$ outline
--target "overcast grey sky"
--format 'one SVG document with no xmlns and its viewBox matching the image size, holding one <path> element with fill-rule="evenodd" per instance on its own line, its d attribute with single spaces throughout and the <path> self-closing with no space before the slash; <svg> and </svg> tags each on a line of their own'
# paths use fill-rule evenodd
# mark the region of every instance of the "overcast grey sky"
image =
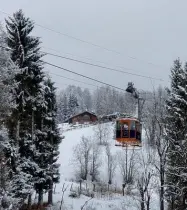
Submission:
<svg viewBox="0 0 187 210">
<path fill-rule="evenodd" d="M 129 81 L 133 81 L 138 89 L 150 90 L 160 84 L 164 86 L 168 85 L 170 70 L 173 60 L 179 57 L 184 61 L 187 60 L 187 11 L 187 0 L 182 0 L 178 1 L 174 0 L 118 0 L 114 1 L 110 0 L 81 0 L 77 1 L 69 0 L 31 0 L 17 0 L 15 1 L 7 0 L 1 2 L 1 10 L 11 14 L 21 8 L 25 13 L 28 16 L 37 23 L 50 28 L 99 45 L 120 52 L 120 55 L 106 50 L 89 45 L 43 29 L 37 26 L 34 31 L 34 35 L 40 36 L 43 43 L 42 46 L 56 50 L 60 54 L 80 59 L 78 56 L 81 56 L 104 62 L 110 67 L 123 66 L 124 68 L 117 68 L 127 71 L 152 77 L 162 78 L 164 82 L 157 81 L 115 72 L 109 71 L 48 56 L 44 57 L 47 61 L 100 80 L 112 84 L 124 89 Z M 94 87 L 51 75 L 58 87 L 63 88 L 67 84 L 74 84 L 94 89 Z M 89 83 L 95 83 L 86 79 L 64 72 L 61 70 L 46 66 L 47 71 Z M 0 12 L 0 19 L 3 21 L 6 16 Z M 48 49 L 44 50 L 48 52 L 58 53 Z M 138 59 L 132 59 L 129 57 L 135 57 Z M 75 55 L 71 56 L 68 53 Z M 148 63 L 155 63 L 153 65 Z M 130 70 L 124 69 L 129 68 Z"/>
</svg>

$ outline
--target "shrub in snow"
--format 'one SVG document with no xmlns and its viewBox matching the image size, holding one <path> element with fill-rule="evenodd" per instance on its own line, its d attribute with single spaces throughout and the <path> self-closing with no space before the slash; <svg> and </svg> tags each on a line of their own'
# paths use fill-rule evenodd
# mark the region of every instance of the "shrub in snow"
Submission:
<svg viewBox="0 0 187 210">
<path fill-rule="evenodd" d="M 79 194 L 75 191 L 71 191 L 69 195 L 69 197 L 74 198 L 78 198 L 79 196 Z"/>
</svg>

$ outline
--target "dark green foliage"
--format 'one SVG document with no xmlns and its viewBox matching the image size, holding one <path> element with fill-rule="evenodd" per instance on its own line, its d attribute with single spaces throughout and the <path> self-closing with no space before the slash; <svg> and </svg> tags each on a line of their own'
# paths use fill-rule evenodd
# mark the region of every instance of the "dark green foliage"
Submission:
<svg viewBox="0 0 187 210">
<path fill-rule="evenodd" d="M 11 59 L 17 66 L 19 68 L 15 75 L 15 79 L 17 86 L 12 91 L 13 99 L 15 103 L 15 107 L 12 112 L 7 124 L 10 136 L 14 141 L 14 145 L 16 145 L 18 154 L 15 160 L 15 166 L 16 170 L 14 171 L 12 192 L 17 198 L 17 195 L 22 197 L 24 191 L 24 197 L 31 193 L 34 183 L 35 174 L 40 170 L 36 160 L 35 162 L 36 150 L 35 143 L 37 139 L 35 133 L 35 127 L 37 127 L 35 123 L 36 114 L 36 110 L 38 110 L 42 102 L 42 84 L 44 76 L 42 69 L 43 68 L 41 59 L 43 55 L 41 54 L 39 45 L 40 43 L 39 38 L 30 35 L 34 27 L 33 22 L 28 18 L 26 18 L 21 10 L 12 15 L 14 16 L 6 20 L 7 36 L 7 44 L 11 51 Z"/>
<path fill-rule="evenodd" d="M 28 131 L 28 127 L 32 128 L 26 123 L 25 119 L 31 118 L 31 114 L 33 109 L 37 106 L 37 102 L 40 89 L 40 85 L 43 80 L 44 75 L 42 71 L 42 61 L 40 60 L 43 55 L 38 51 L 40 50 L 39 46 L 40 42 L 39 38 L 30 35 L 34 27 L 34 23 L 30 19 L 25 17 L 21 9 L 19 11 L 13 14 L 13 17 L 6 20 L 6 26 L 8 35 L 7 40 L 7 44 L 11 51 L 11 58 L 19 68 L 19 72 L 16 73 L 15 78 L 17 86 L 13 91 L 13 96 L 16 103 L 16 107 L 13 111 L 9 125 L 11 126 L 10 132 L 15 139 L 15 121 L 20 120 L 20 136 L 24 135 L 25 131 Z"/>
<path fill-rule="evenodd" d="M 57 112 L 56 96 L 55 92 L 54 83 L 52 83 L 50 79 L 47 79 L 44 83 L 44 100 L 46 104 L 46 106 L 42 107 L 39 110 L 38 116 L 42 116 L 36 120 L 41 122 L 36 125 L 40 125 L 36 133 L 37 139 L 36 144 L 35 142 L 37 152 L 35 157 L 40 168 L 41 169 L 37 175 L 37 180 L 35 183 L 35 188 L 37 191 L 44 190 L 49 190 L 50 188 L 50 181 L 54 182 L 58 182 L 59 180 L 59 172 L 58 170 L 59 166 L 56 162 L 59 154 L 58 149 L 58 147 L 61 141 L 61 139 L 57 126 L 56 118 Z"/>
<path fill-rule="evenodd" d="M 187 195 L 187 191 L 185 186 L 187 185 L 187 178 L 186 180 L 187 169 L 187 113 L 187 63 L 183 69 L 180 60 L 176 60 L 173 67 L 171 71 L 171 88 L 168 92 L 167 109 L 167 134 L 166 138 L 168 138 L 169 142 L 169 147 L 167 157 L 167 169 L 166 173 L 167 177 L 166 183 L 167 182 L 166 198 L 168 199 L 170 206 L 173 206 L 173 209 L 178 209 L 178 210 L 186 208 L 185 200 Z"/>
<path fill-rule="evenodd" d="M 40 51 L 40 41 L 38 37 L 34 37 L 30 35 L 34 27 L 34 23 L 30 19 L 25 17 L 22 11 L 20 10 L 13 15 L 13 17 L 6 20 L 7 35 L 7 44 L 10 49 L 11 58 L 12 60 L 18 68 L 18 72 L 15 73 L 15 80 L 17 85 L 11 92 L 15 105 L 11 111 L 10 117 L 7 123 L 10 139 L 9 146 L 6 152 L 6 156 L 10 158 L 11 176 L 11 181 L 12 187 L 10 191 L 11 196 L 19 199 L 21 202 L 31 194 L 34 188 L 39 195 L 39 201 L 40 205 L 42 201 L 43 192 L 53 188 L 53 182 L 59 182 L 59 165 L 56 163 L 59 155 L 58 148 L 61 140 L 56 121 L 57 109 L 55 88 L 50 79 L 45 79 L 43 71 L 43 63 L 41 59 L 43 55 Z M 15 147 L 15 151 L 11 150 Z"/>
</svg>

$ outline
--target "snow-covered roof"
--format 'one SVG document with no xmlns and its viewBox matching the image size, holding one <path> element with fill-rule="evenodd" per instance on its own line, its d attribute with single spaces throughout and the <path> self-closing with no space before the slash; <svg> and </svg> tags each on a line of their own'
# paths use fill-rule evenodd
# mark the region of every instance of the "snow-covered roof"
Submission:
<svg viewBox="0 0 187 210">
<path fill-rule="evenodd" d="M 91 115 L 93 115 L 97 117 L 95 113 L 87 111 L 86 111 L 79 113 L 70 117 L 68 120 L 69 120 L 80 115 L 87 113 Z"/>
<path fill-rule="evenodd" d="M 125 118 L 119 118 L 116 120 L 125 120 L 123 121 L 127 120 L 140 121 L 136 118 L 132 118 L 128 117 L 130 118 L 127 117 Z"/>
</svg>

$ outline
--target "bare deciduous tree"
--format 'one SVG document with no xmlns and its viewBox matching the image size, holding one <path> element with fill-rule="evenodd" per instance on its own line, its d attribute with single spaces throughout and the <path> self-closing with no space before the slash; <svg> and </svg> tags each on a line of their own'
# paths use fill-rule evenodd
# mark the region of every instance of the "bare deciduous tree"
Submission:
<svg viewBox="0 0 187 210">
<path fill-rule="evenodd" d="M 89 169 L 89 164 L 91 156 L 91 146 L 92 148 L 91 140 L 90 138 L 82 136 L 82 138 L 79 144 L 74 147 L 74 160 L 76 164 L 78 170 L 76 175 L 77 175 L 79 179 L 87 180 L 87 177 Z"/>
<path fill-rule="evenodd" d="M 64 194 L 67 190 L 68 186 L 67 184 L 66 186 L 64 182 L 62 189 L 62 194 L 61 199 L 60 210 L 62 210 L 63 205 L 64 201 Z"/>
<path fill-rule="evenodd" d="M 123 179 L 123 180 L 125 187 L 128 184 L 132 184 L 133 182 L 134 175 L 135 169 L 135 154 L 134 149 L 130 150 L 129 151 L 127 147 L 125 147 L 125 153 L 123 152 L 119 153 L 118 156 L 118 160 L 119 166 Z"/>
<path fill-rule="evenodd" d="M 140 196 L 140 209 L 143 210 L 150 210 L 150 204 L 152 192 L 153 189 L 151 181 L 154 174 L 153 165 L 153 156 L 145 151 L 146 152 L 142 152 L 139 158 L 139 169 L 140 169 L 136 175 L 136 182 L 137 188 L 139 192 Z"/>
<path fill-rule="evenodd" d="M 115 174 L 116 169 L 117 165 L 117 160 L 116 155 L 112 154 L 111 151 L 109 144 L 108 146 L 107 144 L 106 149 L 107 162 L 108 176 L 108 184 L 112 184 L 112 180 Z"/>
<path fill-rule="evenodd" d="M 92 141 L 91 157 L 91 167 L 90 174 L 92 177 L 92 182 L 95 181 L 99 180 L 98 179 L 99 171 L 99 169 L 102 163 L 100 158 L 101 150 L 98 144 L 96 143 L 98 142 Z"/>
<path fill-rule="evenodd" d="M 95 137 L 99 144 L 102 145 L 107 145 L 108 143 L 109 133 L 109 129 L 107 125 L 105 123 L 99 122 L 95 128 L 94 130 L 95 132 Z"/>
<path fill-rule="evenodd" d="M 149 145 L 154 146 L 157 152 L 157 158 L 155 158 L 156 162 L 155 160 L 154 166 L 156 167 L 160 181 L 159 189 L 160 195 L 160 210 L 164 210 L 164 191 L 165 177 L 165 173 L 166 157 L 168 146 L 168 141 L 166 137 L 165 139 L 165 120 L 164 122 L 166 112 L 165 107 L 166 93 L 167 92 L 160 87 L 157 90 L 152 93 L 152 100 L 147 107 L 145 118 L 145 124 L 146 136 L 149 143 Z"/>
</svg>

